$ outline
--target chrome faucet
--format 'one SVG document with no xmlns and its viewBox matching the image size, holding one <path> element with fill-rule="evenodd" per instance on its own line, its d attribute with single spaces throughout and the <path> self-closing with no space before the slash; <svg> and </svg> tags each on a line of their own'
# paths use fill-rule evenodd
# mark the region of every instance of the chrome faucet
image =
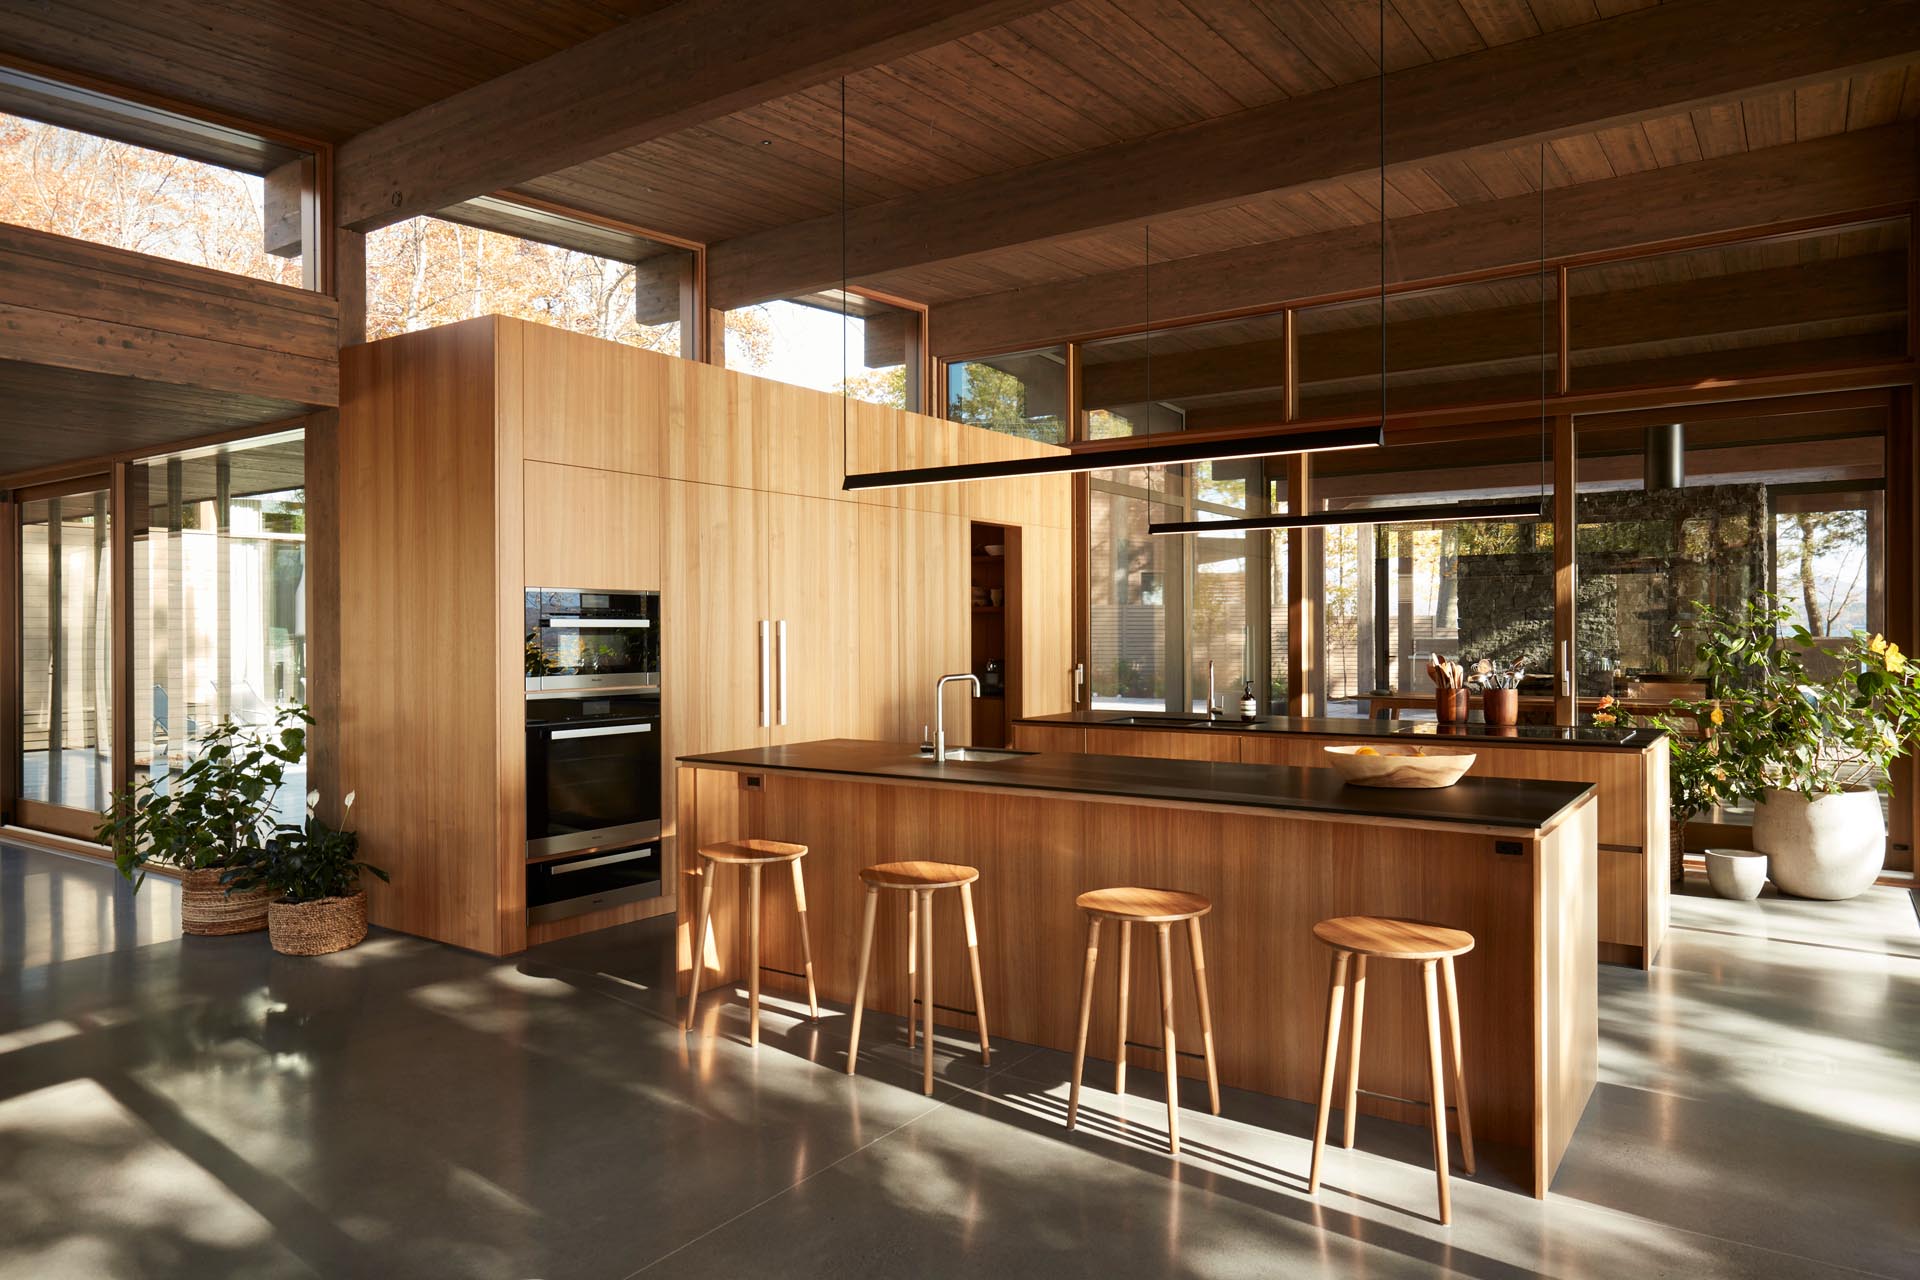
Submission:
<svg viewBox="0 0 1920 1280">
<path fill-rule="evenodd" d="M 1209 720 L 1223 718 L 1225 714 L 1224 709 L 1218 702 L 1215 680 L 1215 662 L 1210 660 L 1208 664 L 1208 684 L 1206 713 Z"/>
<path fill-rule="evenodd" d="M 934 747 L 934 757 L 938 762 L 948 759 L 944 726 L 944 689 L 951 682 L 968 681 L 972 686 L 972 697 L 980 697 L 981 685 L 978 677 L 970 673 L 942 675 L 936 683 L 936 713 Z"/>
</svg>

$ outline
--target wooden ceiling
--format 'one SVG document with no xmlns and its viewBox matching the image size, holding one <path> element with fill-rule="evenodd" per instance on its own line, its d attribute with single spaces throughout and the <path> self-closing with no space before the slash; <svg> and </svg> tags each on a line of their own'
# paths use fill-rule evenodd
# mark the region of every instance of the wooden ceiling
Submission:
<svg viewBox="0 0 1920 1280">
<path fill-rule="evenodd" d="M 729 106 L 689 125 L 655 102 L 650 109 L 673 126 L 606 156 L 512 181 L 512 191 L 713 247 L 716 278 L 752 292 L 718 267 L 729 251 L 759 241 L 759 262 L 779 260 L 780 236 L 839 219 L 843 201 L 871 218 L 851 239 L 856 257 L 875 237 L 891 241 L 857 283 L 932 306 L 1250 248 L 1284 256 L 1288 241 L 1372 226 L 1382 214 L 1370 157 L 1383 14 L 1375 0 L 1067 0 L 1060 2 L 894 0 L 940 36 L 913 48 L 882 32 L 849 45 L 893 51 L 870 66 L 848 54 L 843 188 L 841 83 L 826 57 L 763 73 L 769 92 L 741 107 L 741 85 L 703 82 L 699 55 L 724 62 L 726 32 L 687 54 L 687 96 Z M 1385 213 L 1411 219 L 1609 182 L 1920 119 L 1920 33 L 1894 0 L 1850 2 L 1829 46 L 1819 4 L 1759 0 L 1386 0 L 1383 59 L 1390 73 L 1386 132 L 1416 150 L 1389 168 Z M 316 6 L 252 0 L 3 0 L 8 52 L 321 138 L 369 149 L 368 133 L 431 120 L 450 98 L 582 45 L 648 34 L 664 18 L 713 0 L 341 0 Z M 1050 175 L 1174 138 L 1265 120 L 1270 153 L 1311 152 L 1307 176 L 1190 188 L 1154 167 L 1108 169 L 1084 194 L 1089 204 L 1110 193 L 1116 214 L 1037 217 L 1029 207 L 1061 199 Z M 980 183 L 1000 183 L 974 219 L 1018 225 L 978 249 L 963 236 L 917 250 L 913 217 Z M 1457 74 L 1470 99 L 1480 67 L 1499 79 L 1462 107 L 1474 145 L 1436 145 L 1434 115 L 1453 109 L 1445 75 Z M 1677 51 L 1646 34 L 1752 12 L 1753 29 Z M 1334 104 L 1342 151 L 1270 113 Z M 602 111 L 590 136 L 614 136 L 623 123 Z M 848 27 L 880 0 L 848 0 Z M 1216 176 L 1238 152 L 1206 152 Z M 1568 50 L 1602 49 L 1591 68 Z M 476 128 L 467 140 L 482 151 L 494 141 Z M 1812 44 L 1821 63 L 1787 56 Z M 1529 137 L 1536 127 L 1552 137 L 1544 152 Z"/>
<path fill-rule="evenodd" d="M 0 0 L 1 51 L 310 138 L 334 143 L 609 30 L 631 17 L 662 8 L 671 0 L 329 0 L 316 3 L 260 0 Z"/>
</svg>

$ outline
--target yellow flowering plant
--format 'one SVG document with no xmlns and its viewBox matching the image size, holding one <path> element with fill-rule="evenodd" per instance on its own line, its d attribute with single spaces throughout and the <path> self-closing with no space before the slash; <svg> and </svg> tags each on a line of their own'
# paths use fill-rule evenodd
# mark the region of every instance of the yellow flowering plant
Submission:
<svg viewBox="0 0 1920 1280">
<path fill-rule="evenodd" d="M 1681 737 L 1684 726 L 1674 724 L 1674 807 L 1686 800 L 1702 807 L 1758 797 L 1771 788 L 1813 797 L 1868 786 L 1884 792 L 1890 786 L 1889 767 L 1920 734 L 1920 672 L 1894 642 L 1858 631 L 1841 647 L 1822 646 L 1777 597 L 1765 592 L 1736 610 L 1699 605 L 1690 626 L 1702 637 L 1697 652 L 1712 697 L 1700 702 L 1676 700 L 1675 709 L 1691 717 L 1700 736 Z M 1818 650 L 1833 674 L 1818 678 L 1810 672 L 1805 656 Z"/>
</svg>

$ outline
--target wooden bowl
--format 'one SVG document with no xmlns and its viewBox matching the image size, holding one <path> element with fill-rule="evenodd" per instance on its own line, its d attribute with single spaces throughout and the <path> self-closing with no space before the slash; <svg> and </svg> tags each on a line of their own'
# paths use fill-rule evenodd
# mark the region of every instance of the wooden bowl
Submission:
<svg viewBox="0 0 1920 1280">
<path fill-rule="evenodd" d="M 1477 758 L 1474 753 L 1441 752 L 1428 748 L 1399 744 L 1381 744 L 1370 748 L 1362 746 L 1329 746 L 1324 749 L 1332 766 L 1348 784 L 1368 787 L 1432 789 L 1451 786 L 1471 768 Z"/>
</svg>

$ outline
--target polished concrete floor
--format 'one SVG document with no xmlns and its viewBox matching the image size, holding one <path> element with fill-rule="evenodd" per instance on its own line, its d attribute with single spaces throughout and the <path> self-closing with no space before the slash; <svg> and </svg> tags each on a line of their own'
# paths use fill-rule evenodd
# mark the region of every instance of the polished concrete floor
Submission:
<svg viewBox="0 0 1920 1280">
<path fill-rule="evenodd" d="M 155 878 L 136 899 L 100 864 L 0 847 L 0 1276 L 21 1278 L 831 1276 L 1400 1276 L 1920 1276 L 1920 933 L 1906 893 L 1883 889 L 1846 904 L 1680 899 L 1670 951 L 1652 976 L 1603 967 L 1601 1082 L 1549 1199 L 1536 1203 L 1491 1174 L 1455 1181 L 1455 1225 L 1435 1224 L 1425 1136 L 1413 1127 L 1362 1120 L 1359 1151 L 1333 1153 L 1319 1200 L 1304 1196 L 1311 1108 L 1229 1092 L 1223 1117 L 1183 1115 L 1184 1157 L 1166 1157 L 1151 1078 L 1117 1116 L 1101 1064 L 1081 1131 L 1064 1131 L 1065 1056 L 1004 1041 L 985 1072 L 959 1035 L 946 1037 L 937 1096 L 923 1097 L 896 1020 L 877 1019 L 858 1079 L 841 1073 L 846 1018 L 837 1009 L 813 1027 L 776 997 L 758 1053 L 745 1047 L 743 1003 L 715 1000 L 702 1034 L 683 1040 L 672 1019 L 669 931 L 658 921 L 548 946 L 503 962 L 379 932 L 356 950 L 313 961 L 274 956 L 263 938 L 179 939 L 173 886 Z"/>
</svg>

